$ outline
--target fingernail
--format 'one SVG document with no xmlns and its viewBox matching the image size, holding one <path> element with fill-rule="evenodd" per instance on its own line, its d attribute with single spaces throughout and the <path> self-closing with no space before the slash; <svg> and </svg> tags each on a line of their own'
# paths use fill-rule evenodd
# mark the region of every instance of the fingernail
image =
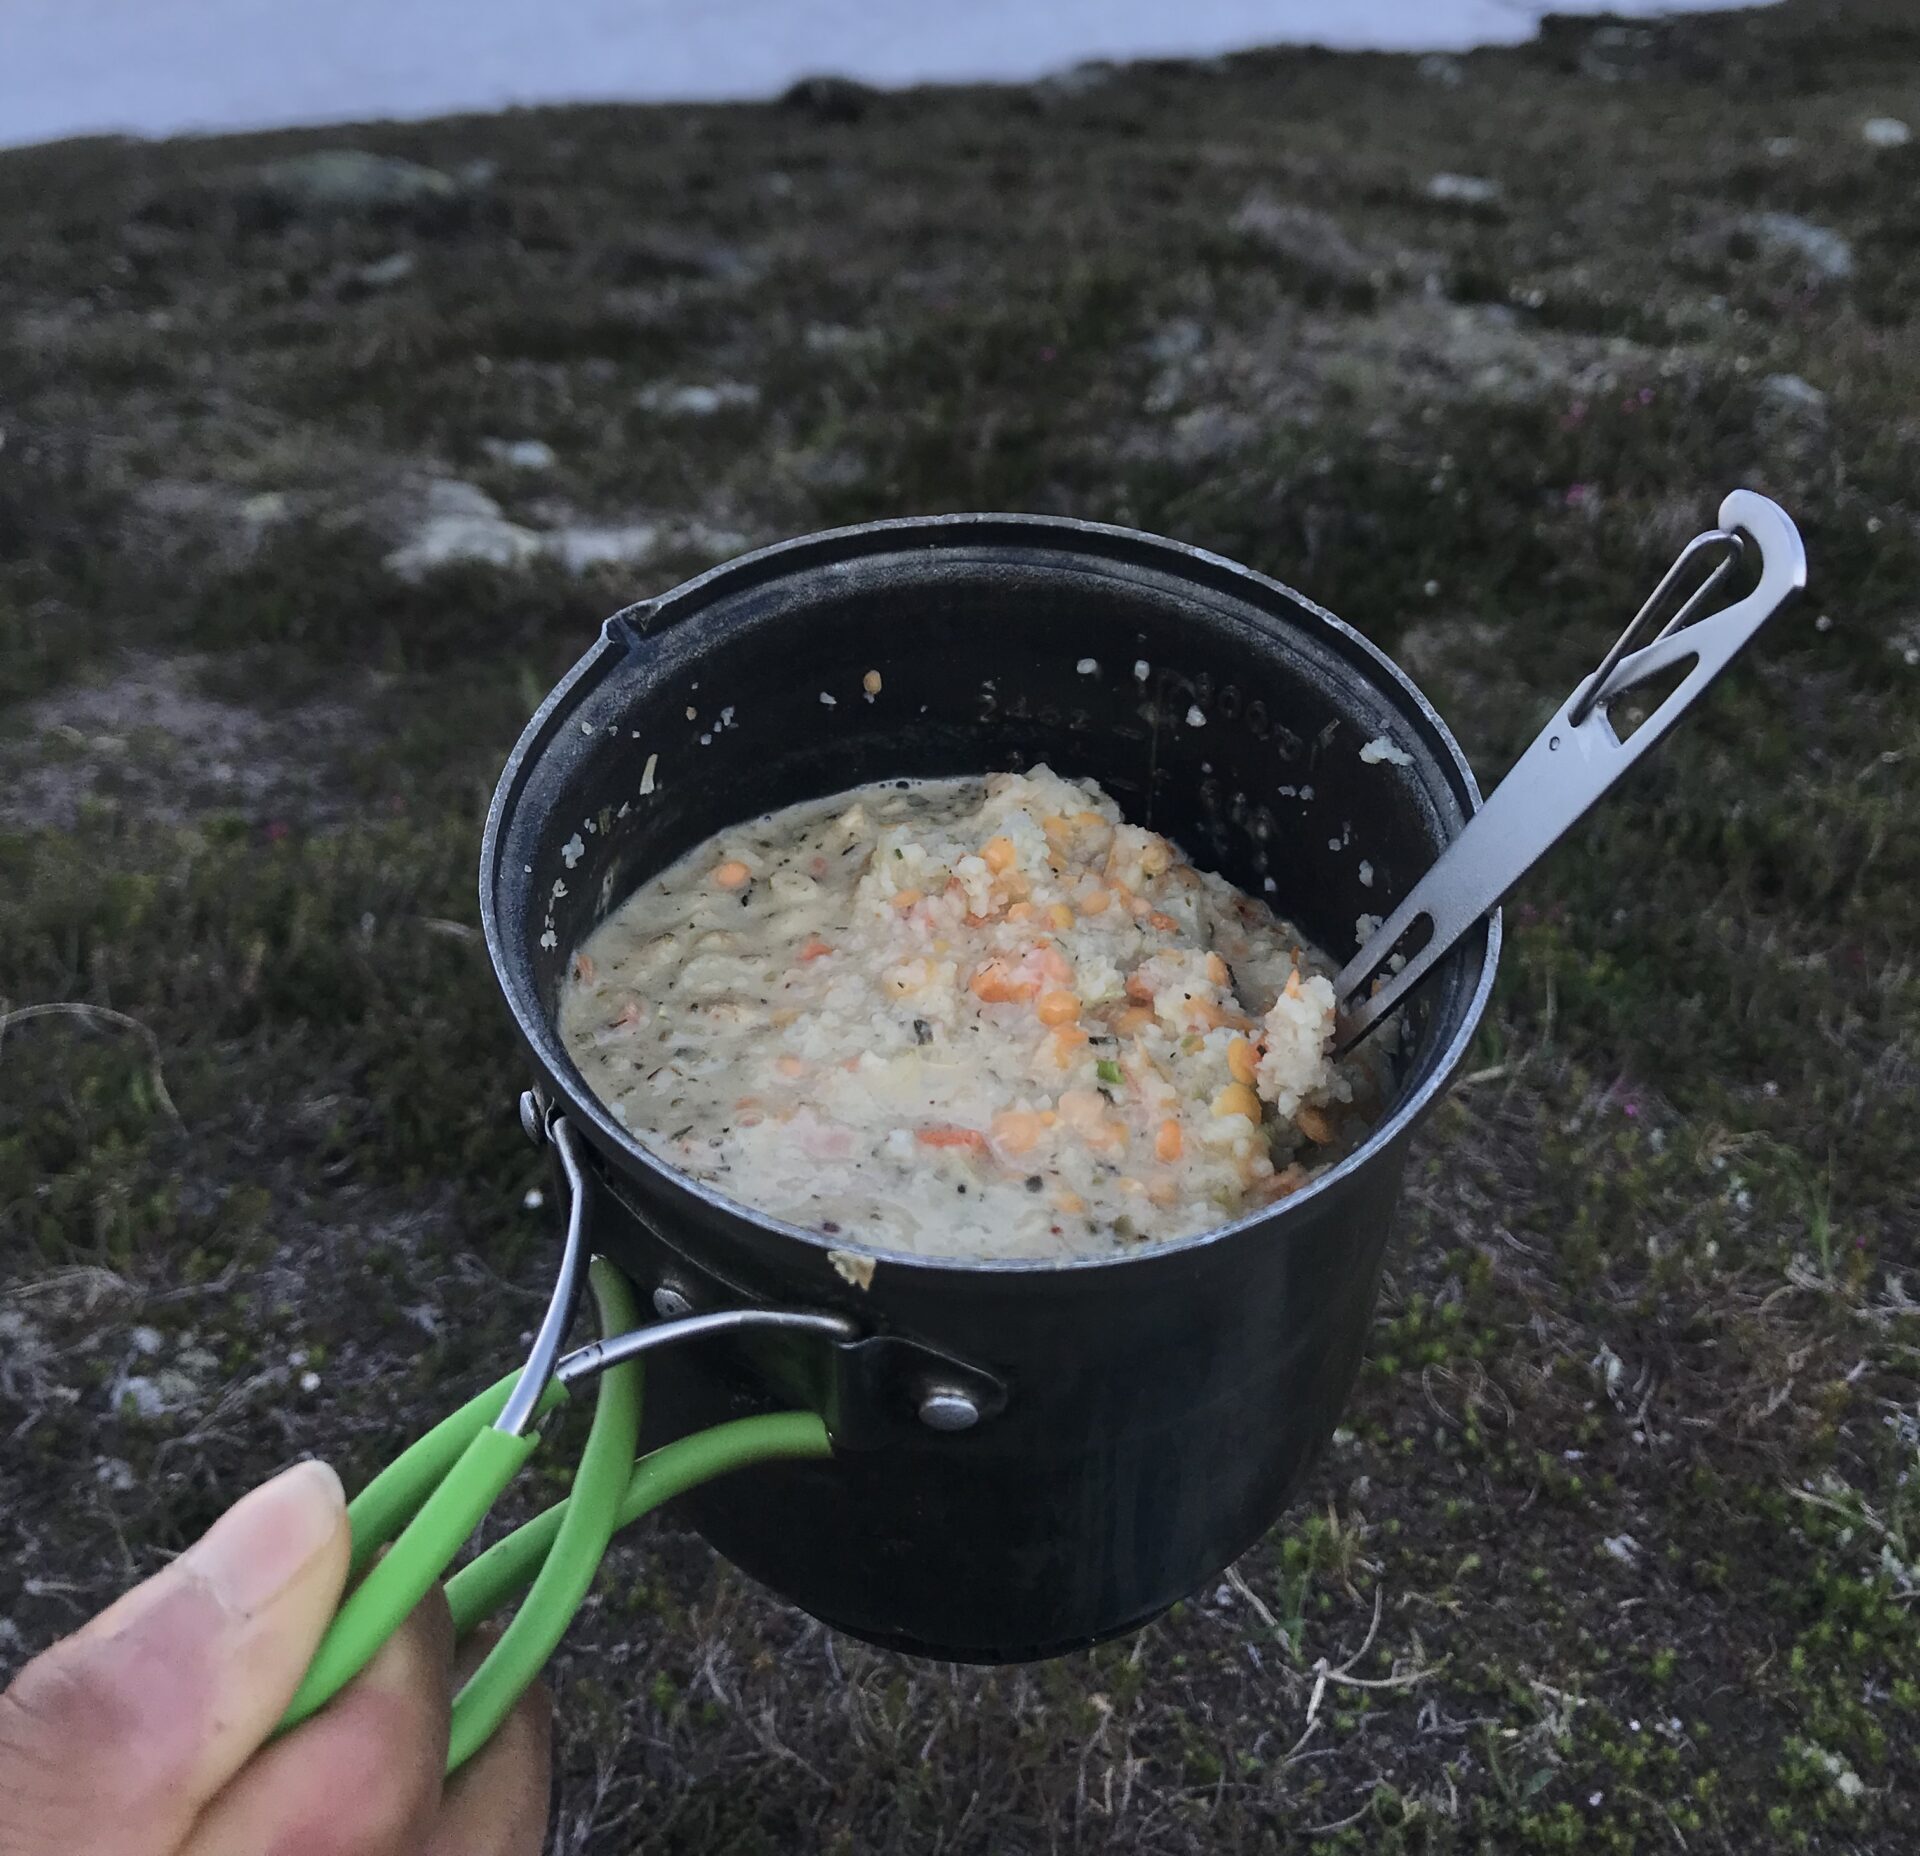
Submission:
<svg viewBox="0 0 1920 1856">
<path fill-rule="evenodd" d="M 206 1583 L 227 1610 L 242 1617 L 256 1613 L 272 1602 L 296 1577 L 339 1527 L 345 1511 L 344 1491 L 335 1470 L 321 1461 L 308 1461 L 296 1465 L 246 1496 L 176 1563 Z"/>
</svg>

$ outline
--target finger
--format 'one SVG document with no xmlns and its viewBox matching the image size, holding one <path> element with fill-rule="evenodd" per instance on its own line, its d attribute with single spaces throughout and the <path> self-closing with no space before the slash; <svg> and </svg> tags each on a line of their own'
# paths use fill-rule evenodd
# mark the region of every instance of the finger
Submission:
<svg viewBox="0 0 1920 1856">
<path fill-rule="evenodd" d="M 265 1740 L 287 1705 L 338 1601 L 351 1547 L 340 1480 L 325 1464 L 308 1461 L 245 1496 L 185 1554 L 22 1670 L 0 1700 L 0 1842 L 7 1856 L 66 1856 L 77 1850 L 113 1850 L 117 1856 L 160 1856 L 174 1851 L 199 1812 Z"/>
<path fill-rule="evenodd" d="M 549 1813 L 551 1774 L 551 1702 L 543 1684 L 531 1685 L 479 1753 L 447 1783 L 439 1815 L 422 1856 L 541 1856 Z"/>
<path fill-rule="evenodd" d="M 356 1679 L 322 1710 L 258 1756 L 206 1810 L 180 1856 L 259 1856 L 262 1851 L 300 1851 L 302 1856 L 415 1856 L 436 1816 L 447 1749 L 453 1632 L 444 1597 L 436 1586 Z"/>
</svg>

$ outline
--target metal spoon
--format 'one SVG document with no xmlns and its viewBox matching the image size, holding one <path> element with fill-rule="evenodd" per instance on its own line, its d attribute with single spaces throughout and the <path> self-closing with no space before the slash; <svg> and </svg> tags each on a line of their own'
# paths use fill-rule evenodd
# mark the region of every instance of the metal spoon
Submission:
<svg viewBox="0 0 1920 1856">
<path fill-rule="evenodd" d="M 1574 690 L 1455 840 L 1354 956 L 1333 983 L 1342 1013 L 1338 1049 L 1348 1050 L 1403 999 L 1468 930 L 1502 901 L 1556 842 L 1670 729 L 1768 619 L 1806 587 L 1805 547 L 1791 518 L 1773 501 L 1743 488 L 1729 493 L 1719 508 L 1719 527 L 1691 540 L 1594 672 Z M 1608 715 L 1610 704 L 1689 657 L 1694 662 L 1683 679 L 1624 741 L 1616 734 Z M 1736 566 L 1749 544 L 1759 555 L 1759 582 L 1741 601 L 1696 621 L 1712 589 Z M 1711 552 L 1722 558 L 1651 639 L 1634 648 L 1696 563 Z M 1363 991 L 1410 937 L 1416 935 L 1403 964 L 1372 991 Z M 1423 923 L 1432 930 L 1423 943 L 1416 936 Z"/>
</svg>

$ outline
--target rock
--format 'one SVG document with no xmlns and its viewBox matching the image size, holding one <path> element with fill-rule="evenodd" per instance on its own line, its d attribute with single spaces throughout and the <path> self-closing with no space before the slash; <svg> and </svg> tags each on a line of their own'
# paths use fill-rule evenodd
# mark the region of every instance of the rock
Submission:
<svg viewBox="0 0 1920 1856">
<path fill-rule="evenodd" d="M 389 288 L 402 282 L 412 276 L 417 267 L 417 260 L 412 252 L 400 251 L 357 268 L 352 274 L 352 282 L 362 289 L 371 291 Z"/>
<path fill-rule="evenodd" d="M 1059 99 L 1068 99 L 1084 95 L 1099 89 L 1113 81 L 1118 68 L 1112 61 L 1096 59 L 1082 62 L 1040 79 L 1032 86 L 1038 95 Z"/>
<path fill-rule="evenodd" d="M 368 212 L 450 202 L 461 194 L 460 184 L 447 174 L 415 162 L 353 149 L 315 151 L 267 163 L 256 172 L 255 183 L 265 195 L 294 210 L 324 213 Z"/>
<path fill-rule="evenodd" d="M 423 518 L 410 539 L 387 555 L 384 565 L 402 579 L 417 580 L 439 568 L 458 562 L 477 562 L 501 567 L 526 564 L 542 551 L 538 534 L 506 520 L 497 503 L 474 485 L 454 480 L 436 480 L 427 486 Z"/>
<path fill-rule="evenodd" d="M 1800 258 L 1819 278 L 1836 281 L 1851 277 L 1856 266 L 1851 244 L 1842 234 L 1793 214 L 1771 211 L 1744 216 L 1737 224 L 1766 252 Z"/>
<path fill-rule="evenodd" d="M 619 526 L 574 526 L 555 529 L 537 538 L 540 550 L 576 574 L 601 565 L 634 564 L 648 557 L 658 549 L 662 533 L 656 525 L 642 523 Z"/>
<path fill-rule="evenodd" d="M 1503 192 L 1501 184 L 1495 180 L 1440 171 L 1430 178 L 1425 189 L 1427 197 L 1437 202 L 1470 206 L 1487 206 L 1500 202 Z"/>
<path fill-rule="evenodd" d="M 1785 159 L 1797 152 L 1798 142 L 1796 138 L 1788 135 L 1780 135 L 1769 138 L 1764 145 L 1766 154 L 1773 159 Z"/>
<path fill-rule="evenodd" d="M 1206 330 L 1199 320 L 1181 316 L 1170 321 L 1157 330 L 1147 341 L 1146 348 L 1149 357 L 1165 365 L 1189 360 L 1198 355 L 1206 345 Z"/>
<path fill-rule="evenodd" d="M 747 383 L 724 381 L 719 383 L 648 387 L 636 395 L 636 404 L 646 410 L 687 416 L 706 417 L 726 409 L 751 407 L 759 401 L 759 388 Z"/>
<path fill-rule="evenodd" d="M 1577 63 L 1581 75 L 1604 82 L 1617 82 L 1639 76 L 1645 68 L 1646 56 L 1656 45 L 1655 34 L 1645 28 L 1606 24 L 1595 29 L 1579 52 Z"/>
<path fill-rule="evenodd" d="M 482 450 L 495 462 L 518 470 L 543 471 L 553 469 L 558 459 L 549 444 L 536 439 L 506 440 L 488 437 L 482 440 Z"/>
<path fill-rule="evenodd" d="M 1908 125 L 1900 119 L 1882 116 L 1870 118 L 1862 123 L 1860 132 L 1863 139 L 1869 146 L 1880 149 L 1892 149 L 1905 146 L 1911 139 L 1911 132 Z"/>
<path fill-rule="evenodd" d="M 1383 281 L 1380 269 L 1351 241 L 1337 221 L 1318 209 L 1278 200 L 1258 191 L 1244 202 L 1233 218 L 1231 227 L 1321 282 L 1343 292 L 1371 292 Z"/>
<path fill-rule="evenodd" d="M 442 478 L 427 485 L 420 519 L 412 534 L 384 558 L 387 569 L 403 579 L 416 582 L 439 568 L 466 562 L 512 569 L 546 558 L 575 573 L 610 564 L 632 564 L 650 557 L 661 546 L 662 530 L 652 522 L 620 525 L 562 524 L 539 530 L 507 520 L 497 503 L 473 484 Z"/>
<path fill-rule="evenodd" d="M 881 94 L 871 87 L 840 76 L 815 76 L 798 80 L 779 99 L 780 107 L 807 115 L 820 122 L 843 124 L 857 123 L 867 115 Z"/>
<path fill-rule="evenodd" d="M 1828 396 L 1796 373 L 1778 373 L 1766 376 L 1759 386 L 1763 399 L 1776 409 L 1815 420 L 1824 420 L 1828 404 Z"/>
<path fill-rule="evenodd" d="M 1443 53 L 1433 53 L 1422 57 L 1418 62 L 1417 71 L 1420 78 L 1445 88 L 1459 88 L 1465 81 L 1465 70 L 1459 58 Z"/>
</svg>

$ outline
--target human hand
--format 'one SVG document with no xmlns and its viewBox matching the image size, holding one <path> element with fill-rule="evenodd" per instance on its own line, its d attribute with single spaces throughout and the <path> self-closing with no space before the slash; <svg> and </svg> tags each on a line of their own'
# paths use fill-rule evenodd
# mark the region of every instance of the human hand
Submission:
<svg viewBox="0 0 1920 1856">
<path fill-rule="evenodd" d="M 498 1856 L 539 1856 L 548 1808 L 549 1722 L 545 1693 L 531 1690 L 475 1759 L 443 1784 L 451 1694 L 458 1678 L 451 1620 L 437 1587 L 355 1681 L 318 1714 L 272 1745 L 267 1743 L 337 1606 L 347 1572 L 350 1542 L 341 1485 L 331 1468 L 308 1461 L 245 1496 L 178 1560 L 26 1666 L 0 1698 L 0 1856 Z"/>
</svg>

